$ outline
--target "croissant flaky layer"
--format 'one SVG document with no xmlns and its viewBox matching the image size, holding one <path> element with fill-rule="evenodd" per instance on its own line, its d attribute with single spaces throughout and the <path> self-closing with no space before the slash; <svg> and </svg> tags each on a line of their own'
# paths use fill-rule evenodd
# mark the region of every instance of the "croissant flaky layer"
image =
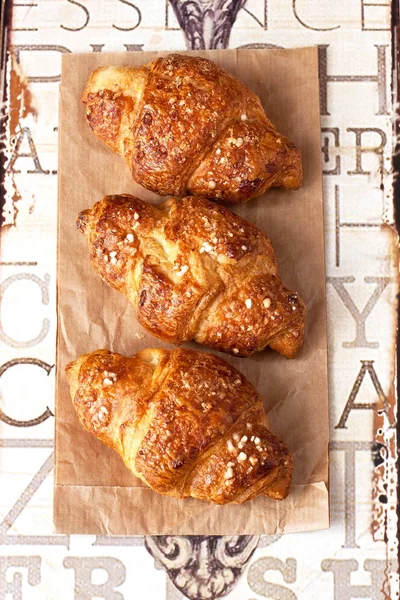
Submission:
<svg viewBox="0 0 400 600">
<path fill-rule="evenodd" d="M 216 356 L 187 349 L 166 350 L 148 349 L 128 358 L 106 350 L 99 350 L 83 356 L 66 367 L 74 407 L 83 426 L 90 432 L 121 455 L 127 467 L 139 478 L 157 492 L 178 498 L 192 497 L 220 504 L 245 502 L 259 495 L 266 495 L 275 499 L 284 499 L 288 494 L 292 473 L 292 459 L 286 447 L 269 431 L 261 397 L 241 373 Z"/>
<path fill-rule="evenodd" d="M 162 195 L 201 195 L 224 202 L 238 203 L 259 196 L 272 186 L 281 186 L 296 190 L 302 183 L 301 153 L 289 139 L 279 134 L 266 116 L 258 97 L 243 84 L 211 61 L 203 58 L 172 54 L 141 67 L 100 67 L 92 73 L 83 95 L 88 122 L 97 136 L 114 150 L 124 156 L 132 172 L 133 178 L 141 185 Z"/>
<path fill-rule="evenodd" d="M 132 195 L 107 196 L 93 207 L 80 213 L 76 224 L 88 239 L 92 266 L 105 282 L 125 295 L 136 308 L 139 323 L 154 335 L 173 344 L 194 340 L 200 344 L 238 356 L 247 356 L 268 346 L 289 358 L 293 358 L 301 346 L 304 334 L 305 306 L 299 295 L 286 288 L 279 278 L 274 252 L 270 242 L 263 232 L 234 213 L 201 197 L 172 198 L 157 207 L 148 204 Z"/>
</svg>

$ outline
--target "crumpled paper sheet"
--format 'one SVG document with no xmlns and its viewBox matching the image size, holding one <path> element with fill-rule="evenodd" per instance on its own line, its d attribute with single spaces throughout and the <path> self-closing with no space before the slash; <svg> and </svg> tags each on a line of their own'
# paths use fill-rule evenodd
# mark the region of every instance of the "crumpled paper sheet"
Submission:
<svg viewBox="0 0 400 600">
<path fill-rule="evenodd" d="M 241 506 L 215 506 L 192 499 L 178 500 L 157 495 L 129 472 L 118 455 L 84 430 L 74 413 L 64 372 L 66 364 L 81 354 L 104 346 L 129 356 L 146 347 L 169 347 L 147 333 L 143 339 L 138 339 L 143 332 L 125 298 L 104 284 L 90 267 L 86 239 L 76 230 L 75 221 L 79 212 L 107 194 L 128 192 L 157 203 L 161 198 L 135 185 L 124 161 L 95 137 L 86 123 L 84 105 L 80 102 L 81 93 L 92 70 L 101 65 L 138 65 L 151 61 L 158 53 L 64 55 L 63 61 L 60 108 L 57 389 L 54 518 L 57 531 L 70 533 L 145 534 L 272 534 L 326 528 L 329 522 L 328 479 L 328 406 L 324 244 L 317 47 L 293 50 L 233 50 L 196 53 L 211 58 L 241 79 L 260 96 L 269 117 L 281 133 L 290 137 L 303 150 L 304 184 L 298 192 L 276 189 L 236 210 L 264 230 L 270 238 L 276 251 L 280 274 L 284 282 L 304 298 L 308 310 L 305 343 L 298 357 L 291 362 L 269 350 L 247 359 L 225 358 L 245 374 L 263 395 L 272 430 L 286 442 L 294 458 L 294 480 L 289 497 L 281 503 L 263 497 Z"/>
</svg>

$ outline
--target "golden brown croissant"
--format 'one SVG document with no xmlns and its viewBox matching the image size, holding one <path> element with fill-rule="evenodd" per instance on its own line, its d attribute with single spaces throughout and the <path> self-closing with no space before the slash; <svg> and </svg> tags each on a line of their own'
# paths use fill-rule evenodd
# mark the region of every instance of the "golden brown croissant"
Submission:
<svg viewBox="0 0 400 600">
<path fill-rule="evenodd" d="M 259 98 L 243 84 L 211 61 L 203 58 L 172 54 L 141 67 L 100 67 L 91 74 L 82 98 L 86 105 L 86 113 L 89 124 L 98 137 L 125 158 L 137 183 L 162 195 L 202 195 L 224 202 L 238 203 L 259 196 L 272 186 L 281 186 L 296 190 L 302 183 L 301 153 L 289 139 L 279 134 L 266 116 Z"/>
<path fill-rule="evenodd" d="M 83 356 L 66 367 L 73 402 L 79 418 L 85 428 L 120 454 L 129 469 L 156 492 L 177 498 L 192 497 L 220 504 L 232 502 L 241 503 L 260 495 L 282 500 L 288 494 L 292 472 L 292 459 L 286 447 L 269 431 L 261 397 L 244 376 L 219 357 L 186 349 L 167 350 L 147 349 L 129 358 L 102 349 Z"/>
<path fill-rule="evenodd" d="M 260 230 L 229 210 L 200 197 L 172 198 L 157 207 L 148 204 L 132 195 L 107 196 L 93 207 L 80 213 L 76 224 L 88 239 L 92 266 L 106 283 L 124 294 L 135 307 L 139 322 L 155 336 L 174 344 L 192 340 L 204 345 L 238 356 L 247 356 L 268 346 L 289 358 L 294 357 L 302 343 L 304 332 L 305 306 L 300 297 L 285 287 L 278 276 L 275 256 L 270 241 Z"/>
</svg>

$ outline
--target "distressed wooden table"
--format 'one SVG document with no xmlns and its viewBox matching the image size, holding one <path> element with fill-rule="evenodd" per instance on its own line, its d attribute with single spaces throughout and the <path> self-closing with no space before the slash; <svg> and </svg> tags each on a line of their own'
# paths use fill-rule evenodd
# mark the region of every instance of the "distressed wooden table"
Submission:
<svg viewBox="0 0 400 600">
<path fill-rule="evenodd" d="M 391 11 L 390 0 L 203 0 L 26 0 L 2 3 L 2 111 L 3 203 L 1 248 L 0 389 L 0 599 L 55 599 L 126 598 L 255 600 L 261 598 L 283 600 L 398 599 L 396 488 L 396 393 L 394 380 L 395 300 L 397 288 L 397 239 L 394 227 L 392 178 L 393 129 L 392 60 Z M 326 531 L 281 536 L 197 537 L 106 537 L 53 535 L 52 530 L 52 469 L 55 339 L 58 89 L 61 53 L 241 47 L 252 48 L 292 47 L 317 44 L 319 49 L 321 120 L 321 149 L 323 157 L 328 307 L 331 441 L 331 528 Z"/>
</svg>

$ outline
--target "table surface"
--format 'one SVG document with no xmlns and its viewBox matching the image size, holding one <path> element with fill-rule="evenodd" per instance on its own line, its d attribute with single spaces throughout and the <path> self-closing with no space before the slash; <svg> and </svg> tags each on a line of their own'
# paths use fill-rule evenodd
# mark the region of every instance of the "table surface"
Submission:
<svg viewBox="0 0 400 600">
<path fill-rule="evenodd" d="M 48 599 L 131 598 L 256 600 L 260 598 L 332 600 L 398 598 L 396 491 L 396 393 L 394 381 L 395 299 L 397 288 L 397 241 L 394 226 L 391 162 L 393 144 L 391 87 L 392 55 L 390 0 L 291 0 L 169 0 L 32 0 L 3 4 L 4 36 L 8 51 L 4 55 L 5 116 L 2 136 L 5 160 L 3 221 L 1 245 L 0 395 L 0 598 Z M 331 525 L 330 530 L 280 536 L 111 537 L 54 535 L 52 521 L 52 467 L 55 345 L 58 94 L 62 53 L 158 50 L 181 50 L 187 48 L 254 48 L 295 47 L 310 45 L 319 46 L 321 133 L 326 251 L 330 396 L 330 481 Z"/>
</svg>

